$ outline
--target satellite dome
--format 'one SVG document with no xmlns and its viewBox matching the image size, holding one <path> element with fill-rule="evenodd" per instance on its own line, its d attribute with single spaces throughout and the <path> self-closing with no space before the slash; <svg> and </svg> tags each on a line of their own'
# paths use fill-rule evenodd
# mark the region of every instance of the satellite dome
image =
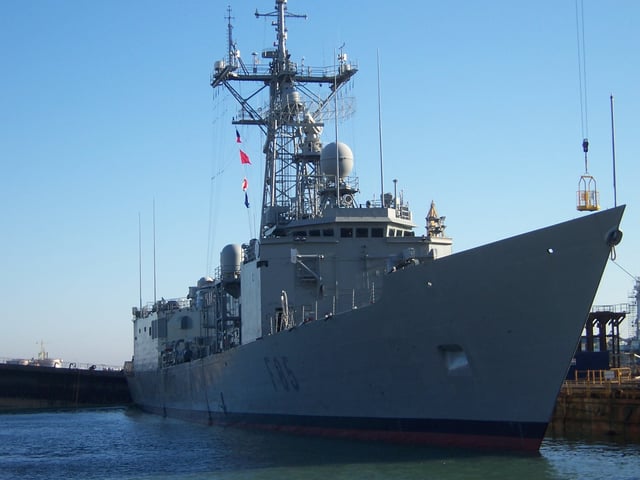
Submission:
<svg viewBox="0 0 640 480">
<path fill-rule="evenodd" d="M 336 151 L 337 149 L 339 160 L 339 177 L 343 178 L 349 175 L 353 168 L 354 161 L 352 151 L 346 144 L 338 142 L 336 147 L 336 142 L 329 143 L 322 150 L 320 158 L 320 165 L 323 174 L 331 176 L 336 175 Z"/>
<path fill-rule="evenodd" d="M 240 272 L 240 268 L 242 261 L 242 249 L 240 245 L 236 244 L 227 244 L 222 250 L 220 254 L 220 261 L 221 273 L 224 280 L 233 279 L 236 274 Z"/>
<path fill-rule="evenodd" d="M 208 284 L 213 283 L 213 279 L 211 277 L 207 276 L 208 277 L 202 277 L 198 280 L 197 284 L 198 288 L 204 287 L 204 286 Z"/>
</svg>

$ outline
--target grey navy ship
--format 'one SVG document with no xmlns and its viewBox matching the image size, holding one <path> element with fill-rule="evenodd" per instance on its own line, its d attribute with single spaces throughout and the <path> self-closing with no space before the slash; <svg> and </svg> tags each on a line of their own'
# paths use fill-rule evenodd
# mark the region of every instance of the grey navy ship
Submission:
<svg viewBox="0 0 640 480">
<path fill-rule="evenodd" d="M 229 55 L 214 64 L 211 87 L 228 91 L 238 102 L 239 111 L 232 124 L 258 127 L 264 135 L 265 166 L 259 237 L 221 249 L 219 269 L 190 287 L 186 296 L 133 308 L 134 356 L 126 371 L 133 402 L 147 412 L 198 422 L 308 434 L 397 442 L 535 451 L 539 448 L 609 256 L 622 235 L 618 228 L 625 207 L 621 206 L 454 254 L 451 239 L 445 235 L 445 223 L 432 202 L 423 225 L 418 226 L 405 200 L 392 193 L 361 203 L 357 178 L 352 177 L 354 156 L 350 148 L 336 138 L 325 144 L 321 139 L 326 119 L 336 115 L 338 95 L 359 70 L 341 51 L 331 67 L 311 68 L 293 62 L 287 46 L 286 20 L 290 17 L 286 0 L 276 0 L 274 12 L 255 15 L 272 17 L 276 35 L 274 45 L 260 53 L 265 62 L 245 66 L 232 41 L 229 15 Z M 256 102 L 260 91 L 269 99 L 266 109 Z M 256 86 L 249 94 L 241 94 L 240 83 Z"/>
</svg>

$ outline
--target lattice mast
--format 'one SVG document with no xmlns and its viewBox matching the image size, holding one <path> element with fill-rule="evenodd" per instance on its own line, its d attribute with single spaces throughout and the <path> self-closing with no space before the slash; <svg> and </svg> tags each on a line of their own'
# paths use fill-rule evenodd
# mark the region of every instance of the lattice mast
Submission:
<svg viewBox="0 0 640 480">
<path fill-rule="evenodd" d="M 232 123 L 238 125 L 257 125 L 267 137 L 263 149 L 265 164 L 260 237 L 269 236 L 277 233 L 277 229 L 294 219 L 311 218 L 323 215 L 319 196 L 323 180 L 319 167 L 322 144 L 318 138 L 323 126 L 323 113 L 339 90 L 357 71 L 347 60 L 344 53 L 339 54 L 335 67 L 314 69 L 294 63 L 287 48 L 286 18 L 306 18 L 306 15 L 288 14 L 286 6 L 288 0 L 276 0 L 276 10 L 269 13 L 255 13 L 256 18 L 272 16 L 276 34 L 275 48 L 263 50 L 261 57 L 269 61 L 268 67 L 261 67 L 256 53 L 251 71 L 246 68 L 232 38 L 231 16 L 229 11 L 229 62 L 219 61 L 215 64 L 211 82 L 213 89 L 223 85 L 240 104 L 240 111 Z M 248 95 L 242 95 L 234 86 L 235 82 L 255 82 L 258 86 Z M 258 103 L 259 94 L 268 88 L 268 107 L 263 110 Z M 311 90 L 310 85 L 329 88 L 324 96 L 321 91 Z"/>
</svg>

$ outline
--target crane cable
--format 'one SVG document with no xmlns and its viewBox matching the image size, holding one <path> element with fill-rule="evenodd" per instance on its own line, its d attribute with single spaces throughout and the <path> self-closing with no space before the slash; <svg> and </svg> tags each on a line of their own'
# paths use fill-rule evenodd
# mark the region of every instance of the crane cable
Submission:
<svg viewBox="0 0 640 480">
<path fill-rule="evenodd" d="M 585 173 L 588 173 L 588 163 L 587 159 L 588 147 L 588 113 L 587 90 L 586 61 L 586 52 L 584 26 L 584 9 L 583 0 L 576 0 L 575 4 L 576 10 L 577 55 L 578 59 L 579 86 L 580 96 L 581 130 L 583 141 L 582 145 L 585 157 Z"/>
</svg>

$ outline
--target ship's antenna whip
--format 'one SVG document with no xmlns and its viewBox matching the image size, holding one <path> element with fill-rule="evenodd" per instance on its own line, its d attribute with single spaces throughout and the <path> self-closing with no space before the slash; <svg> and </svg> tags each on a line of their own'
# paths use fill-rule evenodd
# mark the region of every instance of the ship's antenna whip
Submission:
<svg viewBox="0 0 640 480">
<path fill-rule="evenodd" d="M 615 136 L 614 113 L 614 98 L 612 93 L 610 96 L 611 127 L 612 156 L 613 180 L 614 203 L 614 207 L 618 206 L 617 205 L 617 197 L 616 174 L 616 164 L 615 141 Z"/>
<path fill-rule="evenodd" d="M 384 181 L 383 158 L 383 142 L 382 131 L 381 108 L 381 98 L 380 75 L 379 49 L 376 53 L 377 59 L 377 90 L 378 112 L 379 147 L 380 167 L 380 177 L 381 197 L 380 195 L 381 203 L 381 207 L 384 207 Z"/>
<path fill-rule="evenodd" d="M 156 279 L 156 234 L 155 211 L 155 197 L 153 200 L 153 277 L 154 299 L 154 306 L 156 303 L 157 297 L 156 290 L 157 292 L 156 284 L 157 286 Z"/>
<path fill-rule="evenodd" d="M 231 16 L 231 7 L 232 6 L 228 5 L 227 10 L 227 14 L 226 18 L 228 22 L 227 26 L 228 32 L 228 59 L 229 65 L 237 66 L 236 55 L 236 47 L 234 43 L 232 34 L 233 26 L 231 20 L 235 18 Z"/>
<path fill-rule="evenodd" d="M 140 311 L 142 311 L 142 258 L 141 254 L 142 250 L 141 233 L 141 215 L 138 211 L 139 229 L 139 301 Z"/>
<path fill-rule="evenodd" d="M 338 69 L 337 65 L 334 65 L 333 90 L 335 92 L 334 99 L 334 106 L 335 114 L 334 121 L 335 137 L 336 159 L 336 174 L 335 178 L 336 186 L 336 208 L 339 207 L 340 201 L 340 159 L 338 139 L 338 114 L 337 91 L 337 79 Z M 334 50 L 334 63 L 340 58 L 342 58 L 342 49 L 345 44 L 340 47 L 340 57 Z"/>
</svg>

